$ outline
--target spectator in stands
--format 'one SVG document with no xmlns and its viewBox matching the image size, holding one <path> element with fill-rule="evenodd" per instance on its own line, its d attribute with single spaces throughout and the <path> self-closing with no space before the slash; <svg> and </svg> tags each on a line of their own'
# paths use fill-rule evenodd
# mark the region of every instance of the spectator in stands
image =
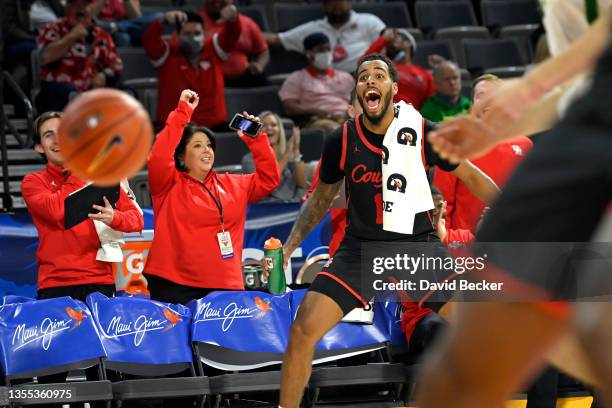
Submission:
<svg viewBox="0 0 612 408">
<path fill-rule="evenodd" d="M 323 32 L 309 34 L 304 40 L 304 48 L 306 57 L 309 63 L 308 67 L 292 73 L 284 82 L 279 92 L 285 114 L 294 117 L 305 117 L 304 127 L 321 128 L 328 134 L 342 124 L 347 119 L 346 112 L 349 103 L 350 95 L 355 86 L 354 78 L 349 74 L 343 71 L 337 71 L 331 68 L 332 55 L 329 39 Z"/>
<path fill-rule="evenodd" d="M 191 90 L 185 90 L 181 93 L 178 107 L 167 117 L 166 126 L 158 136 L 148 159 L 148 167 L 155 219 L 155 234 L 144 271 L 152 298 L 160 301 L 186 304 L 189 300 L 201 298 L 215 289 L 228 290 L 244 290 L 242 268 L 242 248 L 247 205 L 269 195 L 278 185 L 280 177 L 279 169 L 267 136 L 262 133 L 254 138 L 237 133 L 252 151 L 256 169 L 255 173 L 247 175 L 217 174 L 213 169 L 215 154 L 215 135 L 207 128 L 188 123 L 200 100 L 199 96 Z"/>
<path fill-rule="evenodd" d="M 394 62 L 398 72 L 398 91 L 394 98 L 394 102 L 398 102 L 402 100 L 413 105 L 417 110 L 421 108 L 426 100 L 434 94 L 435 90 L 431 73 L 424 68 L 412 62 L 417 45 L 415 40 L 408 30 L 387 28 L 384 32 L 368 49 L 364 55 L 383 53 Z"/>
<path fill-rule="evenodd" d="M 224 27 L 220 32 L 211 36 L 205 36 L 202 17 L 194 12 L 172 11 L 166 13 L 148 27 L 143 36 L 144 49 L 157 70 L 158 79 L 157 120 L 161 125 L 173 110 L 174 102 L 179 98 L 182 89 L 191 88 L 204 97 L 193 114 L 193 122 L 217 130 L 225 130 L 227 121 L 222 64 L 228 53 L 234 49 L 241 33 L 241 24 L 236 7 L 229 4 L 220 11 Z M 178 28 L 169 41 L 162 37 L 164 33 L 164 23 Z"/>
<path fill-rule="evenodd" d="M 58 144 L 58 130 L 61 119 L 61 112 L 45 112 L 35 120 L 33 141 L 35 151 L 39 153 L 47 164 L 45 170 L 26 175 L 22 184 L 22 194 L 39 235 L 40 244 L 37 252 L 38 272 L 38 299 L 68 296 L 84 301 L 89 293 L 99 291 L 109 296 L 113 294 L 115 289 L 111 263 L 98 260 L 98 254 L 101 244 L 94 222 L 99 221 L 115 230 L 125 232 L 137 232 L 143 229 L 144 222 L 141 213 L 123 190 L 120 191 L 120 198 L 114 210 L 108 200 L 105 207 L 94 205 L 89 219 L 67 230 L 64 229 L 64 200 L 71 193 L 85 186 L 85 182 L 72 175 L 69 170 L 63 167 L 64 162 Z"/>
<path fill-rule="evenodd" d="M 88 6 L 89 0 L 68 0 L 65 7 L 65 17 L 56 22 L 46 25 L 39 37 L 38 41 L 41 52 L 40 60 L 41 66 L 41 88 L 37 100 L 38 110 L 42 112 L 50 110 L 62 110 L 68 102 L 70 93 L 76 91 L 81 92 L 95 88 L 112 86 L 116 83 L 123 69 L 121 60 L 111 36 L 93 23 L 91 17 Z"/>
<path fill-rule="evenodd" d="M 470 108 L 471 102 L 468 98 L 461 95 L 462 84 L 460 71 L 456 64 L 450 61 L 445 60 L 434 66 L 433 72 L 434 84 L 437 91 L 434 95 L 427 99 L 420 111 L 425 118 L 435 122 L 441 122 L 447 117 L 455 116 L 464 113 L 468 113 Z"/>
<path fill-rule="evenodd" d="M 38 274 L 38 299 L 45 299 L 68 296 L 85 302 L 88 293 L 99 292 L 111 297 L 116 290 L 110 261 L 99 256 L 104 249 L 101 245 L 100 231 L 113 229 L 124 232 L 135 232 L 143 230 L 144 222 L 141 212 L 124 191 L 120 190 L 120 197 L 115 210 L 107 200 L 105 207 L 94 205 L 89 219 L 67 230 L 64 229 L 64 201 L 69 194 L 85 186 L 85 182 L 75 177 L 64 167 L 57 137 L 61 119 L 61 112 L 47 112 L 40 115 L 34 122 L 33 137 L 34 148 L 48 165 L 44 170 L 26 175 L 22 184 L 22 194 L 37 230 L 39 239 L 39 246 L 37 252 Z M 67 373 L 59 373 L 53 375 L 37 377 L 39 384 L 65 382 Z M 97 366 L 85 370 L 87 380 L 98 380 Z M 92 402 L 91 407 L 106 406 Z"/>
<path fill-rule="evenodd" d="M 302 159 L 300 148 L 300 131 L 299 127 L 293 127 L 292 137 L 287 142 L 285 132 L 281 119 L 277 114 L 267 110 L 259 115 L 265 127 L 264 130 L 268 138 L 276 157 L 280 173 L 280 182 L 278 186 L 265 200 L 268 201 L 299 201 L 306 191 L 307 186 L 306 177 L 306 166 Z M 244 173 L 252 173 L 256 170 L 252 153 L 249 153 L 242 158 L 242 168 Z"/>
<path fill-rule="evenodd" d="M 267 43 L 259 26 L 250 17 L 240 14 L 239 18 L 241 23 L 242 31 L 234 50 L 229 52 L 227 58 L 223 63 L 223 73 L 227 86 L 255 86 L 265 84 L 264 70 L 270 60 L 270 56 Z M 205 35 L 209 37 L 221 31 L 224 26 L 220 21 L 221 17 L 221 10 L 228 5 L 234 4 L 234 0 L 204 0 L 204 7 L 198 11 L 204 20 Z"/>
<path fill-rule="evenodd" d="M 56 21 L 65 13 L 59 0 L 42 1 L 26 0 L 0 0 L 1 20 L 2 36 L 5 40 L 7 68 L 19 85 L 28 93 L 31 87 L 30 80 L 30 55 L 37 47 L 36 40 L 40 29 L 47 23 Z"/>
<path fill-rule="evenodd" d="M 319 32 L 325 33 L 331 41 L 332 57 L 332 68 L 351 73 L 357 68 L 357 61 L 364 53 L 372 42 L 376 40 L 384 29 L 385 25 L 377 16 L 366 13 L 357 13 L 352 10 L 352 0 L 323 0 L 323 7 L 326 17 L 321 19 L 306 23 L 282 33 L 266 33 L 266 39 L 270 45 L 282 45 L 285 49 L 304 53 L 303 42 L 305 37 L 312 33 Z"/>
<path fill-rule="evenodd" d="M 98 26 L 110 33 L 117 46 L 138 46 L 142 45 L 142 34 L 147 26 L 161 15 L 161 12 L 148 13 L 143 16 L 140 5 L 140 0 L 94 0 L 91 8 L 91 12 Z"/>
<path fill-rule="evenodd" d="M 450 229 L 463 229 L 475 232 L 476 226 L 481 217 L 485 204 L 471 193 L 465 185 L 453 175 L 442 172 L 435 172 L 434 179 L 434 184 L 445 198 L 447 203 L 446 227 Z M 529 153 L 533 144 L 529 138 L 522 136 L 498 145 L 483 156 L 472 160 L 473 164 L 490 177 L 498 186 L 502 187 L 521 160 Z M 472 91 L 473 103 L 471 114 L 477 118 L 481 118 L 489 107 L 487 102 L 503 82 L 499 77 L 486 73 L 475 80 Z"/>
</svg>

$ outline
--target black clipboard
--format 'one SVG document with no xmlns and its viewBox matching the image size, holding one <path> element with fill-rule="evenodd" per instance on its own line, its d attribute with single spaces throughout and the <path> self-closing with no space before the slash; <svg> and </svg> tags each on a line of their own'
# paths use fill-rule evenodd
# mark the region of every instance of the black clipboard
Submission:
<svg viewBox="0 0 612 408">
<path fill-rule="evenodd" d="M 91 184 L 75 191 L 65 198 L 64 203 L 64 228 L 67 230 L 80 223 L 88 219 L 88 214 L 96 212 L 92 206 L 96 204 L 101 206 L 105 205 L 103 199 L 104 195 L 115 209 L 116 203 L 119 199 L 120 193 L 120 189 L 119 185 L 108 187 L 102 187 Z"/>
</svg>

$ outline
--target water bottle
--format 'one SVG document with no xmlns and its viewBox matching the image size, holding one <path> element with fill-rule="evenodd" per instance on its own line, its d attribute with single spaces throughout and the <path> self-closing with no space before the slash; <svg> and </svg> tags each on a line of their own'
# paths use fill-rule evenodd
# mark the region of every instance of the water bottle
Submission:
<svg viewBox="0 0 612 408">
<path fill-rule="evenodd" d="M 269 272 L 268 285 L 268 289 L 271 294 L 281 294 L 286 292 L 286 285 L 285 274 L 283 268 L 283 250 L 281 241 L 276 238 L 272 237 L 265 241 L 264 248 L 264 258 L 266 266 Z"/>
</svg>

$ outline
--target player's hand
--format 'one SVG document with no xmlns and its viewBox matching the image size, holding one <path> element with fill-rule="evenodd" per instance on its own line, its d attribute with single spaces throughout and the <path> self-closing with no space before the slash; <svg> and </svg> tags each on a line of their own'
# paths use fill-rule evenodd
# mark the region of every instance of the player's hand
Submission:
<svg viewBox="0 0 612 408">
<path fill-rule="evenodd" d="M 163 16 L 163 20 L 169 24 L 174 24 L 178 23 L 181 24 L 187 21 L 187 14 L 183 11 L 167 11 Z"/>
<path fill-rule="evenodd" d="M 231 4 L 230 4 L 221 9 L 220 13 L 221 17 L 217 20 L 217 24 L 218 23 L 232 22 L 235 21 L 238 15 L 238 10 L 235 5 Z"/>
<path fill-rule="evenodd" d="M 92 87 L 95 88 L 102 88 L 106 86 L 106 75 L 102 72 L 98 72 L 92 79 Z"/>
<path fill-rule="evenodd" d="M 528 80 L 522 78 L 518 79 L 504 80 L 495 93 L 483 101 L 483 106 L 489 106 L 483 117 L 483 122 L 492 128 L 501 137 L 510 137 L 514 135 L 508 133 L 514 123 L 539 100 L 537 86 L 532 86 Z"/>
<path fill-rule="evenodd" d="M 257 116 L 251 115 L 247 113 L 249 112 L 243 111 L 242 114 L 244 117 L 248 119 L 256 122 L 261 123 L 261 121 L 259 117 Z M 240 138 L 244 140 L 244 138 L 250 138 L 249 136 L 245 136 L 243 131 L 241 130 L 237 130 L 237 133 Z"/>
<path fill-rule="evenodd" d="M 83 24 L 79 23 L 77 23 L 71 30 L 68 34 L 69 37 L 77 41 L 86 38 L 89 34 L 88 30 L 87 29 Z"/>
<path fill-rule="evenodd" d="M 479 156 L 485 153 L 498 143 L 498 139 L 489 127 L 479 120 L 473 117 L 467 115 L 463 115 L 447 119 L 439 125 L 437 129 L 428 134 L 428 139 L 434 151 L 442 158 L 454 163 L 458 163 L 463 160 Z"/>
<path fill-rule="evenodd" d="M 99 212 L 97 213 L 91 213 L 87 215 L 90 219 L 102 222 L 107 225 L 110 226 L 113 220 L 114 216 L 114 210 L 112 206 L 105 196 L 103 198 L 105 205 L 104 207 L 93 204 L 93 208 Z"/>
<path fill-rule="evenodd" d="M 194 110 L 195 110 L 199 103 L 199 95 L 195 92 L 191 90 L 187 89 L 182 91 L 180 97 L 180 101 L 184 101 L 185 102 Z"/>
</svg>

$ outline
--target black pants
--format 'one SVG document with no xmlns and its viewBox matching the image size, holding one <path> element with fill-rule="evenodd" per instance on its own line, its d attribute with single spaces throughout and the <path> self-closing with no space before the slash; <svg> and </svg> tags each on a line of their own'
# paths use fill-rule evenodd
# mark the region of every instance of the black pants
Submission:
<svg viewBox="0 0 612 408">
<path fill-rule="evenodd" d="M 37 294 L 37 299 L 41 300 L 68 296 L 81 301 L 85 302 L 86 298 L 90 293 L 99 292 L 109 297 L 114 295 L 115 291 L 115 285 L 110 285 L 84 284 L 86 285 L 80 285 L 56 287 L 40 289 Z M 40 384 L 61 383 L 66 381 L 67 372 L 63 372 L 50 375 L 37 377 Z M 95 366 L 84 370 L 88 381 L 92 381 L 99 380 L 99 368 Z M 104 402 L 92 402 L 91 407 L 106 407 Z M 60 405 L 44 405 L 49 407 L 62 406 Z"/>
<path fill-rule="evenodd" d="M 204 288 L 182 285 L 154 275 L 145 274 L 144 274 L 148 282 L 147 287 L 151 295 L 151 299 L 166 303 L 181 304 L 186 305 L 190 300 L 199 299 L 214 291 L 220 290 L 225 291 L 228 289 Z"/>
</svg>

